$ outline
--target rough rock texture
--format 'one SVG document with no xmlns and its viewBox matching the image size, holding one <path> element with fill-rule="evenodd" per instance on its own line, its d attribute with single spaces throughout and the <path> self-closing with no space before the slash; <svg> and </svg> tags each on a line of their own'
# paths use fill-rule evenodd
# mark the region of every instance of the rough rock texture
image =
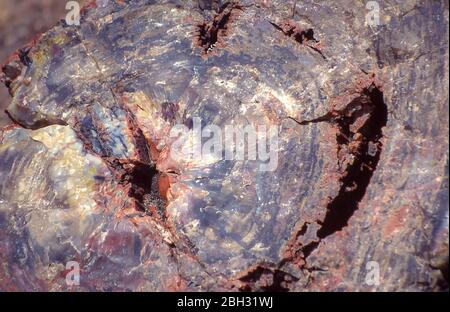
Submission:
<svg viewBox="0 0 450 312">
<path fill-rule="evenodd" d="M 19 47 L 24 45 L 31 40 L 38 34 L 47 30 L 66 15 L 65 5 L 67 1 L 55 0 L 1 0 L 0 21 L 0 62 L 2 62 Z M 11 121 L 4 111 L 10 102 L 10 98 L 7 88 L 2 84 L 0 84 L 0 127 L 10 124 Z"/>
<path fill-rule="evenodd" d="M 14 55 L 3 66 L 3 79 L 14 98 L 7 111 L 15 123 L 0 131 L 0 290 L 292 290 L 296 291 L 327 290 L 439 290 L 448 287 L 442 275 L 448 267 L 448 1 L 380 1 L 381 26 L 366 25 L 367 9 L 362 1 L 211 1 L 99 1 L 85 6 L 80 27 L 60 23 Z M 274 125 L 278 127 L 278 167 L 273 173 L 259 170 L 261 162 L 249 160 L 193 159 L 171 159 L 174 140 L 167 135 L 172 126 L 180 123 L 192 128 L 194 118 L 199 116 L 204 124 Z M 79 261 L 81 269 L 80 286 L 66 286 L 66 262 Z M 376 261 L 381 271 L 378 285 L 366 284 L 369 261 Z"/>
</svg>

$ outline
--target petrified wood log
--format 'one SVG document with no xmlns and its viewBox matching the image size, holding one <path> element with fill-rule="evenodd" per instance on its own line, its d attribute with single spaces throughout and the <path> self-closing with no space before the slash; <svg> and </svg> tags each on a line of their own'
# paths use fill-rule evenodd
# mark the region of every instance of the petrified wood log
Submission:
<svg viewBox="0 0 450 312">
<path fill-rule="evenodd" d="M 355 290 L 438 290 L 446 287 L 445 275 L 448 257 L 448 1 L 380 1 L 380 26 L 367 25 L 364 2 L 345 0 L 329 2 L 275 0 L 221 1 L 96 1 L 83 8 L 81 26 L 69 26 L 63 21 L 11 57 L 3 67 L 3 78 L 14 100 L 6 110 L 16 124 L 0 131 L 0 290 Z M 251 160 L 201 159 L 173 159 L 170 152 L 175 141 L 168 134 L 173 125 L 183 124 L 192 129 L 195 118 L 222 128 L 229 124 L 277 126 L 278 132 L 278 165 L 274 171 L 259 171 L 260 163 Z M 81 268 L 80 286 L 66 285 L 66 263 L 77 260 Z"/>
</svg>

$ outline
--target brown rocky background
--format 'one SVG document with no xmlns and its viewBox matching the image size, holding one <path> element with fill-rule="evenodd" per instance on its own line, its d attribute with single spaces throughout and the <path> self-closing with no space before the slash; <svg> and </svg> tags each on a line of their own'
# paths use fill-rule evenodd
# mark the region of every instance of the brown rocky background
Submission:
<svg viewBox="0 0 450 312">
<path fill-rule="evenodd" d="M 0 19 L 0 63 L 2 63 L 18 48 L 24 45 L 30 41 L 37 35 L 47 30 L 65 16 L 66 12 L 65 8 L 66 0 L 1 0 Z M 1 83 L 0 88 L 0 125 L 4 125 L 10 122 L 10 120 L 5 113 L 4 110 L 10 102 L 10 97 L 5 86 Z M 79 1 L 81 5 L 83 1 Z"/>
</svg>

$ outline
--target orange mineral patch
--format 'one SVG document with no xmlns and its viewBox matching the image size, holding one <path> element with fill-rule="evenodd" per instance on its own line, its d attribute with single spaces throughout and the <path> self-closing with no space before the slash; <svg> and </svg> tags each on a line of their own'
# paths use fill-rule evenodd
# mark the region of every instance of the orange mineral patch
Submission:
<svg viewBox="0 0 450 312">
<path fill-rule="evenodd" d="M 391 215 L 391 217 L 387 220 L 386 225 L 383 230 L 383 237 L 387 237 L 392 235 L 394 233 L 401 230 L 402 226 L 405 224 L 407 215 L 410 207 L 405 205 Z"/>
</svg>

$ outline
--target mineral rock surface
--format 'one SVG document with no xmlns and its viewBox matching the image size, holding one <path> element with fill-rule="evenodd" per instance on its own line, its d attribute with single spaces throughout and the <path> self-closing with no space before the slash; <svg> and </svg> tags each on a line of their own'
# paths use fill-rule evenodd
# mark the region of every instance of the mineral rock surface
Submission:
<svg viewBox="0 0 450 312">
<path fill-rule="evenodd" d="M 63 21 L 9 58 L 2 68 L 3 78 L 13 98 L 7 112 L 15 123 L 0 130 L 0 290 L 198 291 L 277 290 L 309 291 L 324 290 L 439 290 L 448 287 L 445 280 L 448 268 L 448 1 L 380 1 L 379 25 L 371 24 L 364 2 L 345 0 L 329 2 L 276 0 L 210 1 L 153 0 L 107 1 L 96 0 L 84 7 L 80 25 L 69 26 Z M 175 125 L 183 125 L 193 134 L 197 121 L 223 129 L 228 125 L 276 128 L 266 139 L 277 155 L 268 160 L 235 157 L 231 160 L 209 152 L 201 158 L 175 158 L 172 153 L 178 141 L 169 134 Z M 80 268 L 80 285 L 67 284 L 68 263 L 76 262 Z M 188 138 L 180 143 L 187 148 L 196 144 Z M 271 160 L 276 160 L 276 168 L 269 168 Z"/>
<path fill-rule="evenodd" d="M 0 65 L 12 53 L 19 47 L 23 46 L 32 39 L 35 35 L 46 31 L 65 15 L 65 8 L 66 2 L 59 0 L 1 0 L 0 23 Z M 12 123 L 10 119 L 4 111 L 10 101 L 10 97 L 7 88 L 2 84 L 0 84 L 0 128 Z"/>
</svg>

